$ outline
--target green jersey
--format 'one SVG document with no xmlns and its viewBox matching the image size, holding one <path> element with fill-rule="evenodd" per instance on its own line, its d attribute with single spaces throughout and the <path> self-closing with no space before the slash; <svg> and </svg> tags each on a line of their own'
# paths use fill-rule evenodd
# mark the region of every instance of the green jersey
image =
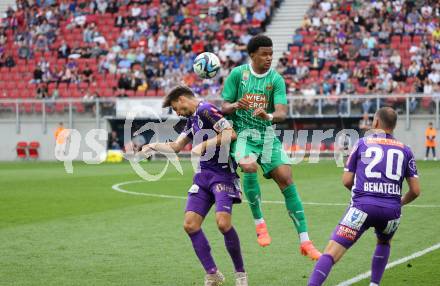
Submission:
<svg viewBox="0 0 440 286">
<path fill-rule="evenodd" d="M 271 121 L 261 119 L 252 115 L 256 108 L 264 108 L 267 113 L 273 113 L 275 104 L 287 104 L 285 81 L 281 75 L 271 68 L 264 74 L 258 74 L 253 71 L 250 64 L 246 64 L 234 68 L 226 80 L 222 94 L 222 98 L 226 101 L 231 103 L 236 102 L 243 98 L 247 99 L 250 103 L 249 110 L 238 110 L 229 117 L 233 122 L 233 126 L 237 133 L 247 129 L 254 129 L 260 132 L 261 135 L 265 134 L 267 127 L 272 125 Z"/>
</svg>

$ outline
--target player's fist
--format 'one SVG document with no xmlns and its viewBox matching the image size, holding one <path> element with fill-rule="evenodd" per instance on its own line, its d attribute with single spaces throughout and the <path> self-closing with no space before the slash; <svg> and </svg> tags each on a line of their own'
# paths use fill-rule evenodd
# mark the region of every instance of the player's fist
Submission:
<svg viewBox="0 0 440 286">
<path fill-rule="evenodd" d="M 243 98 L 241 98 L 237 103 L 236 101 L 236 105 L 235 108 L 238 109 L 248 110 L 249 108 L 249 101 L 247 99 Z"/>
<path fill-rule="evenodd" d="M 263 108 L 258 108 L 254 110 L 253 115 L 256 117 L 258 117 L 264 120 L 270 120 L 269 116 Z"/>
<path fill-rule="evenodd" d="M 153 144 L 147 144 L 142 147 L 141 152 L 147 157 L 151 156 L 154 153 L 155 149 L 155 143 L 151 143 Z"/>
</svg>

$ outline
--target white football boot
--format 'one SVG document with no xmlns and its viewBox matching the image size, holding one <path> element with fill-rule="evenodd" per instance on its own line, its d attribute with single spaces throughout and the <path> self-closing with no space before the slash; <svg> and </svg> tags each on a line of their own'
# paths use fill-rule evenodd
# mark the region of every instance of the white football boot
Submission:
<svg viewBox="0 0 440 286">
<path fill-rule="evenodd" d="M 248 280 L 247 273 L 243 272 L 236 272 L 235 275 L 236 282 L 235 285 L 238 286 L 248 286 Z"/>
<path fill-rule="evenodd" d="M 223 274 L 219 271 L 217 269 L 217 272 L 213 274 L 206 274 L 205 278 L 205 282 L 204 285 L 207 286 L 218 286 L 222 285 L 225 280 L 225 278 Z"/>
</svg>

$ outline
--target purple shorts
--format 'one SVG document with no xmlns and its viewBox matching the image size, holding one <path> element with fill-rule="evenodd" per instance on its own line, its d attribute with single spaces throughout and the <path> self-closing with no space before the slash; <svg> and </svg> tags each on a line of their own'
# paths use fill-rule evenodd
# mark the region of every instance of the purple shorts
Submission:
<svg viewBox="0 0 440 286">
<path fill-rule="evenodd" d="M 203 171 L 195 175 L 192 185 L 188 192 L 188 197 L 185 212 L 192 211 L 204 217 L 205 217 L 214 203 L 216 206 L 216 212 L 223 212 L 232 213 L 232 205 L 236 203 L 241 203 L 241 192 L 239 179 L 233 174 L 220 175 L 216 172 L 203 170 Z"/>
<path fill-rule="evenodd" d="M 401 210 L 400 207 L 390 208 L 367 204 L 357 204 L 347 208 L 345 213 L 339 224 L 332 233 L 331 240 L 334 240 L 348 249 L 360 238 L 364 231 L 371 227 L 374 227 L 377 238 L 382 241 L 388 241 L 392 238 L 400 223 Z"/>
</svg>

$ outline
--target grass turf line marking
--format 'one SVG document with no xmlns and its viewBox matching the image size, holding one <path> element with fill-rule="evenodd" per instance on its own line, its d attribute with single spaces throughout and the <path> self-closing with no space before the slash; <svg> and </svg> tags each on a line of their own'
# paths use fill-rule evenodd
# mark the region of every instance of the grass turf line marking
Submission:
<svg viewBox="0 0 440 286">
<path fill-rule="evenodd" d="M 408 256 L 401 258 L 386 265 L 386 269 L 392 268 L 393 267 L 404 263 L 410 260 L 424 255 L 435 250 L 440 249 L 440 243 L 438 243 L 434 245 L 425 249 L 414 253 Z M 358 275 L 348 280 L 342 282 L 336 285 L 337 286 L 348 286 L 358 282 L 371 276 L 371 270 L 366 272 Z"/>
<path fill-rule="evenodd" d="M 188 198 L 184 196 L 165 195 L 152 193 L 145 193 L 129 191 L 125 190 L 121 186 L 138 183 L 143 183 L 148 182 L 143 180 L 136 180 L 132 181 L 127 181 L 112 185 L 112 189 L 118 192 L 124 193 L 132 195 L 142 196 L 155 197 L 159 198 L 174 199 L 185 200 Z M 301 202 L 305 205 L 318 206 L 348 206 L 349 203 L 332 203 L 310 202 Z M 413 205 L 409 204 L 404 207 L 428 208 L 440 208 L 440 205 Z M 285 201 L 269 201 L 263 200 L 262 203 L 271 204 L 285 204 Z M 247 202 L 247 200 L 243 200 L 243 202 Z M 171 180 L 170 178 L 166 180 Z"/>
</svg>

